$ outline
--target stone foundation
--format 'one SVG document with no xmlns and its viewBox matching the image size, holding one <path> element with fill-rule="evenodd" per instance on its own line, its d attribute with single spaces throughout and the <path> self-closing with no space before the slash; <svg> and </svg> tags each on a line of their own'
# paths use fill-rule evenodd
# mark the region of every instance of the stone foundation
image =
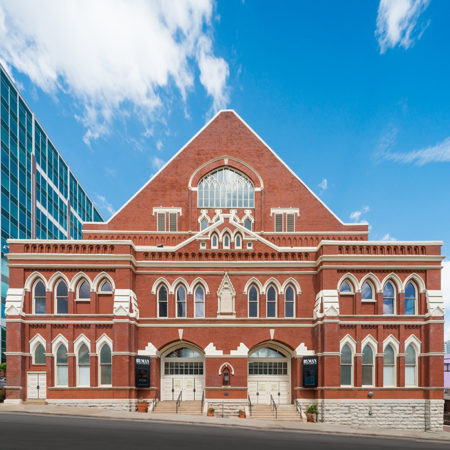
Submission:
<svg viewBox="0 0 450 450">
<path fill-rule="evenodd" d="M 426 431 L 442 431 L 443 423 L 443 400 L 406 400 L 402 399 L 394 400 L 340 400 L 318 400 L 319 413 L 318 418 L 320 422 L 341 424 L 356 427 L 373 427 L 389 429 L 406 429 Z M 304 400 L 298 399 L 299 403 L 302 407 L 303 412 L 314 402 L 310 400 Z"/>
<path fill-rule="evenodd" d="M 244 410 L 248 416 L 248 401 L 227 401 L 215 400 L 217 401 L 212 400 L 207 402 L 206 406 L 205 411 L 206 412 L 208 408 L 214 408 L 216 417 L 222 417 L 222 411 L 223 413 L 223 417 L 237 417 L 239 413 L 239 410 Z"/>
<path fill-rule="evenodd" d="M 46 399 L 46 401 L 49 405 L 62 406 L 89 407 L 105 408 L 106 409 L 124 411 L 136 411 L 136 399 L 125 399 L 121 400 L 115 399 Z"/>
</svg>

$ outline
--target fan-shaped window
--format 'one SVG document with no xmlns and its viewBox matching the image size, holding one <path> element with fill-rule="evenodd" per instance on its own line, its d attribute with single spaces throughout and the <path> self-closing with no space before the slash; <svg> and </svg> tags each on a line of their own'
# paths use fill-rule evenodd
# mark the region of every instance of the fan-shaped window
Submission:
<svg viewBox="0 0 450 450">
<path fill-rule="evenodd" d="M 406 287 L 405 292 L 405 314 L 408 315 L 412 315 L 416 314 L 416 289 L 414 285 L 410 282 L 409 282 Z"/>
<path fill-rule="evenodd" d="M 105 280 L 101 286 L 100 291 L 100 293 L 110 293 L 112 292 L 112 288 L 111 283 L 107 280 Z"/>
<path fill-rule="evenodd" d="M 285 355 L 271 348 L 265 347 L 261 348 L 249 355 L 248 372 L 249 375 L 288 375 L 288 369 Z"/>
<path fill-rule="evenodd" d="M 104 344 L 101 349 L 100 354 L 100 385 L 112 385 L 112 359 L 111 350 L 108 344 Z"/>
<path fill-rule="evenodd" d="M 391 283 L 387 282 L 384 287 L 383 290 L 383 314 L 394 314 L 394 300 L 395 292 L 393 287 Z"/>
<path fill-rule="evenodd" d="M 395 354 L 393 349 L 391 345 L 387 345 L 384 351 L 383 364 L 383 382 L 384 386 L 395 386 Z"/>
<path fill-rule="evenodd" d="M 272 286 L 270 286 L 267 292 L 267 296 L 266 300 L 267 306 L 267 317 L 276 317 L 277 296 L 275 288 Z"/>
<path fill-rule="evenodd" d="M 58 283 L 56 290 L 56 313 L 59 314 L 67 314 L 68 312 L 68 291 L 66 283 L 62 280 Z"/>
<path fill-rule="evenodd" d="M 367 344 L 364 348 L 362 355 L 362 386 L 373 386 L 373 370 L 374 364 L 373 355 L 373 351 L 371 346 Z"/>
<path fill-rule="evenodd" d="M 78 352 L 78 386 L 90 386 L 90 360 L 89 351 L 88 347 L 84 344 L 82 344 Z"/>
<path fill-rule="evenodd" d="M 341 377 L 341 386 L 352 386 L 353 359 L 352 350 L 348 344 L 345 344 L 342 349 L 340 357 Z"/>
<path fill-rule="evenodd" d="M 218 248 L 218 236 L 215 234 L 214 233 L 211 239 L 211 248 L 216 249 Z"/>
<path fill-rule="evenodd" d="M 181 317 L 182 318 L 186 317 L 186 291 L 184 287 L 185 286 L 180 286 L 177 288 L 176 295 L 176 299 L 177 317 Z"/>
<path fill-rule="evenodd" d="M 194 292 L 195 313 L 195 317 L 205 317 L 205 295 L 204 290 L 201 285 L 197 286 Z"/>
<path fill-rule="evenodd" d="M 56 382 L 57 386 L 68 386 L 68 365 L 67 348 L 62 344 L 57 348 L 56 361 Z"/>
<path fill-rule="evenodd" d="M 197 351 L 190 348 L 184 347 L 185 348 L 180 348 L 173 351 L 166 356 L 166 358 L 194 358 L 203 359 L 203 356 L 198 352 Z"/>
<path fill-rule="evenodd" d="M 44 284 L 42 281 L 39 281 L 35 284 L 34 289 L 34 312 L 37 314 L 46 314 L 46 292 Z"/>
<path fill-rule="evenodd" d="M 79 284 L 78 289 L 78 294 L 77 298 L 80 299 L 86 300 L 90 299 L 90 287 L 87 281 L 83 281 Z"/>
<path fill-rule="evenodd" d="M 251 286 L 249 290 L 248 297 L 248 303 L 249 317 L 258 317 L 258 292 L 255 286 Z"/>
<path fill-rule="evenodd" d="M 348 294 L 352 293 L 352 288 L 349 282 L 345 281 L 341 284 L 340 289 L 340 293 L 343 294 Z"/>
<path fill-rule="evenodd" d="M 254 187 L 252 183 L 248 178 L 237 172 L 228 168 L 221 168 L 211 173 L 207 174 L 198 184 L 198 208 L 254 208 Z"/>
<path fill-rule="evenodd" d="M 242 239 L 240 234 L 236 234 L 235 239 L 235 248 L 237 249 L 241 249 L 242 247 Z"/>
<path fill-rule="evenodd" d="M 416 356 L 416 352 L 413 345 L 409 345 L 406 350 L 405 355 L 405 386 L 417 386 L 417 380 L 416 369 L 417 361 Z"/>
<path fill-rule="evenodd" d="M 249 355 L 249 358 L 287 358 L 283 354 L 273 349 L 268 347 L 263 347 L 265 348 L 261 348 L 254 352 Z"/>
<path fill-rule="evenodd" d="M 41 343 L 39 343 L 36 348 L 34 352 L 34 359 L 33 364 L 38 365 L 42 365 L 46 364 L 45 348 L 44 347 Z"/>
<path fill-rule="evenodd" d="M 246 219 L 245 219 L 244 223 L 244 227 L 249 230 L 251 231 L 252 229 L 252 223 L 250 219 L 248 218 Z"/>
<path fill-rule="evenodd" d="M 200 230 L 202 231 L 208 227 L 208 220 L 205 218 L 203 218 L 200 222 Z"/>
<path fill-rule="evenodd" d="M 286 288 L 285 295 L 285 317 L 294 317 L 295 294 L 295 292 L 292 286 L 290 285 Z"/>
<path fill-rule="evenodd" d="M 168 295 L 166 286 L 163 285 L 159 287 L 158 292 L 158 316 L 161 317 L 168 317 Z"/>
<path fill-rule="evenodd" d="M 361 292 L 361 296 L 362 300 L 373 300 L 374 298 L 373 288 L 372 287 L 370 283 L 366 282 L 365 282 L 362 287 Z"/>
<path fill-rule="evenodd" d="M 226 233 L 223 238 L 223 248 L 228 249 L 230 248 L 230 236 Z"/>
</svg>

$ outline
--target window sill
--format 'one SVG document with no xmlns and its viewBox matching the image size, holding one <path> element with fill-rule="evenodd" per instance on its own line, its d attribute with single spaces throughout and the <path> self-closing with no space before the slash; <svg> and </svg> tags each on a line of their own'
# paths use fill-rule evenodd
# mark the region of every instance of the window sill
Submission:
<svg viewBox="0 0 450 450">
<path fill-rule="evenodd" d="M 378 301 L 376 300 L 361 300 L 361 303 L 375 303 Z"/>
<path fill-rule="evenodd" d="M 79 298 L 75 299 L 75 302 L 81 302 L 88 303 L 92 300 L 90 298 L 88 299 L 77 299 Z"/>
</svg>

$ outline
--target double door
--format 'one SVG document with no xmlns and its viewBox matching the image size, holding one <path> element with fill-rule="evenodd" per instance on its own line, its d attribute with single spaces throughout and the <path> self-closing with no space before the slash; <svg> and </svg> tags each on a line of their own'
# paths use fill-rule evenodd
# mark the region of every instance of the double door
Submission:
<svg viewBox="0 0 450 450">
<path fill-rule="evenodd" d="M 46 399 L 46 372 L 27 372 L 27 398 L 31 400 L 39 400 Z"/>
</svg>

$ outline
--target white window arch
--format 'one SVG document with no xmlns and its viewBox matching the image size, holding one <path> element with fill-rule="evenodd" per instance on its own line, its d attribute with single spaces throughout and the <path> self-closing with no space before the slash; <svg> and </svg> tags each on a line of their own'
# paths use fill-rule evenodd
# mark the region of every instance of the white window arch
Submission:
<svg viewBox="0 0 450 450">
<path fill-rule="evenodd" d="M 294 287 L 290 284 L 286 287 L 285 294 L 285 317 L 289 318 L 293 318 L 295 315 L 295 292 Z"/>
<path fill-rule="evenodd" d="M 362 286 L 361 291 L 361 297 L 362 301 L 374 301 L 375 299 L 375 289 L 373 283 L 370 281 L 365 281 Z"/>
<path fill-rule="evenodd" d="M 186 316 L 186 295 L 187 295 L 185 287 L 181 284 L 177 287 L 176 292 L 176 316 L 180 318 L 185 318 Z"/>
<path fill-rule="evenodd" d="M 65 281 L 61 279 L 56 285 L 55 294 L 55 310 L 56 314 L 68 314 L 68 287 Z"/>
<path fill-rule="evenodd" d="M 158 313 L 158 317 L 163 318 L 167 318 L 168 316 L 168 290 L 165 284 L 161 284 L 158 288 L 157 293 Z"/>
<path fill-rule="evenodd" d="M 272 285 L 271 284 L 267 290 L 266 299 L 266 317 L 268 317 L 272 318 L 277 317 L 277 292 L 274 286 Z"/>
<path fill-rule="evenodd" d="M 198 195 L 198 208 L 254 208 L 254 187 L 250 179 L 237 171 L 226 167 L 222 167 L 211 172 L 202 178 L 199 183 L 197 191 Z"/>
<path fill-rule="evenodd" d="M 56 367 L 56 386 L 68 386 L 68 361 L 67 348 L 65 344 L 61 343 L 57 348 L 56 353 L 55 363 Z"/>
<path fill-rule="evenodd" d="M 100 284 L 99 291 L 100 294 L 107 294 L 112 293 L 112 286 L 109 280 L 108 279 L 104 279 Z"/>
<path fill-rule="evenodd" d="M 89 301 L 90 299 L 90 286 L 88 282 L 84 279 L 81 279 L 77 285 L 76 295 L 76 299 L 78 300 L 85 301 Z"/>
<path fill-rule="evenodd" d="M 194 291 L 194 309 L 195 317 L 201 318 L 205 317 L 205 292 L 202 286 L 201 284 L 197 285 Z"/>
<path fill-rule="evenodd" d="M 354 290 L 353 291 L 353 286 L 348 280 L 344 280 L 341 284 L 339 290 L 340 294 L 353 294 Z"/>
<path fill-rule="evenodd" d="M 405 289 L 404 307 L 404 311 L 405 315 L 413 315 L 417 314 L 418 310 L 417 303 L 417 295 L 418 291 L 417 288 L 413 282 L 408 282 Z"/>
<path fill-rule="evenodd" d="M 248 291 L 248 316 L 251 318 L 257 318 L 259 314 L 259 293 L 255 285 L 251 285 Z"/>
<path fill-rule="evenodd" d="M 45 286 L 42 280 L 38 279 L 36 283 L 34 284 L 33 289 L 33 314 L 46 314 L 46 291 Z"/>
<path fill-rule="evenodd" d="M 32 357 L 32 364 L 41 365 L 46 364 L 46 357 L 45 353 L 46 349 L 46 342 L 44 338 L 40 334 L 36 334 L 29 342 L 30 348 L 30 353 Z"/>
</svg>

